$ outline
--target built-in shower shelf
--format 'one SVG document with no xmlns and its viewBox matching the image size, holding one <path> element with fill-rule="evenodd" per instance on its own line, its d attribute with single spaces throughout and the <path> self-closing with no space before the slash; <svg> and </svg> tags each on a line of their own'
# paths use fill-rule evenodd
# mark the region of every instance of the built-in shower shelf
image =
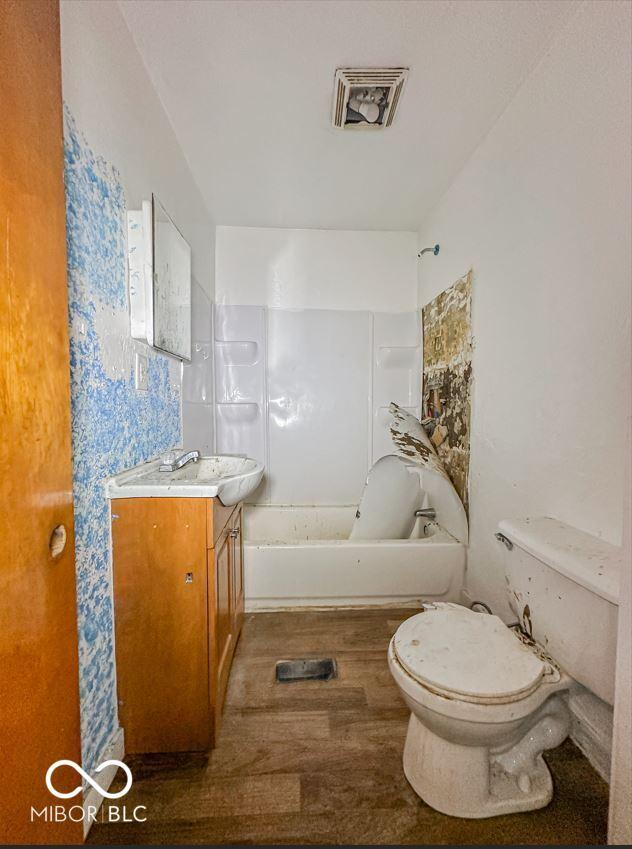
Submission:
<svg viewBox="0 0 632 849">
<path fill-rule="evenodd" d="M 219 304 L 214 307 L 214 348 L 216 403 L 215 408 L 215 421 L 216 451 L 224 453 L 237 453 L 263 459 L 267 457 L 265 412 L 266 340 L 265 309 L 261 307 Z"/>
<path fill-rule="evenodd" d="M 260 414 L 260 409 L 259 404 L 252 402 L 220 402 L 216 404 L 218 417 L 225 423 L 229 424 L 248 423 L 255 422 L 258 418 Z"/>
<path fill-rule="evenodd" d="M 377 348 L 377 367 L 384 369 L 402 369 L 413 370 L 418 367 L 419 351 L 419 347 L 401 346 L 381 346 Z"/>
<path fill-rule="evenodd" d="M 257 341 L 247 340 L 228 341 L 215 339 L 215 346 L 216 356 L 218 360 L 218 364 L 222 366 L 253 366 L 257 364 L 259 359 L 259 347 Z"/>
</svg>

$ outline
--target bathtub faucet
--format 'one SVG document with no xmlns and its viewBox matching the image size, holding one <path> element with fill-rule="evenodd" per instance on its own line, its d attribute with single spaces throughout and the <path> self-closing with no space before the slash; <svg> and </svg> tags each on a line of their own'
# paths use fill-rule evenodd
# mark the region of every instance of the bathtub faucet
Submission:
<svg viewBox="0 0 632 849">
<path fill-rule="evenodd" d="M 420 518 L 425 518 L 433 520 L 437 519 L 436 518 L 436 510 L 433 508 L 425 508 L 423 509 L 419 509 L 415 511 L 414 516 Z"/>
</svg>

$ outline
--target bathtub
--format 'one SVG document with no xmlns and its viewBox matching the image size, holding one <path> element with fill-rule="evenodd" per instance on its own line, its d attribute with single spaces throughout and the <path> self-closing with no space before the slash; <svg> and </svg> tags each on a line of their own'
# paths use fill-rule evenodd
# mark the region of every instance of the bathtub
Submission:
<svg viewBox="0 0 632 849">
<path fill-rule="evenodd" d="M 401 540 L 348 540 L 357 506 L 314 506 L 310 507 L 246 505 L 244 517 L 244 558 L 246 611 L 259 611 L 309 607 L 398 606 L 417 606 L 423 600 L 461 601 L 466 558 L 465 547 L 436 523 L 418 518 L 410 538 Z"/>
</svg>

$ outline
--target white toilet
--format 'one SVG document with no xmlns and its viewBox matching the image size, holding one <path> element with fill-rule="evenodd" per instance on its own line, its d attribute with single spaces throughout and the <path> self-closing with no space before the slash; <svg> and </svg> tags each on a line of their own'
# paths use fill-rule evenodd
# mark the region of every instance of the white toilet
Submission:
<svg viewBox="0 0 632 849">
<path fill-rule="evenodd" d="M 555 520 L 541 519 L 500 522 L 497 538 L 504 547 L 506 580 L 510 606 L 518 618 L 523 633 L 504 624 L 498 617 L 449 603 L 428 604 L 399 627 L 388 648 L 389 668 L 411 712 L 403 759 L 405 776 L 419 796 L 433 808 L 453 816 L 479 818 L 539 808 L 549 803 L 553 794 L 552 779 L 541 753 L 562 743 L 569 731 L 569 714 L 565 695 L 578 681 L 603 700 L 613 702 L 620 549 Z"/>
</svg>

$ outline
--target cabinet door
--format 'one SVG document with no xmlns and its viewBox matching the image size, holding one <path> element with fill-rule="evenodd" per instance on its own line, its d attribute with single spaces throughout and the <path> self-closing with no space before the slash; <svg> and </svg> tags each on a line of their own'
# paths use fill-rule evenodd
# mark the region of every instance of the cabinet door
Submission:
<svg viewBox="0 0 632 849">
<path fill-rule="evenodd" d="M 233 586 L 232 600 L 233 614 L 233 625 L 234 639 L 236 640 L 242 627 L 244 615 L 244 585 L 243 560 L 242 515 L 242 510 L 240 506 L 233 514 L 231 536 L 233 548 L 233 566 L 232 570 Z"/>
<path fill-rule="evenodd" d="M 214 633 L 214 653 L 216 666 L 212 679 L 215 683 L 215 713 L 218 720 L 222 708 L 232 656 L 233 631 L 232 600 L 232 547 L 231 527 L 229 523 L 222 533 L 215 548 L 214 569 L 215 574 L 214 611 L 215 622 Z"/>
<path fill-rule="evenodd" d="M 203 500 L 194 498 L 137 498 L 112 501 L 117 675 L 120 719 L 125 732 L 126 752 L 132 753 L 205 750 L 210 744 L 208 689 L 206 512 Z"/>
</svg>

